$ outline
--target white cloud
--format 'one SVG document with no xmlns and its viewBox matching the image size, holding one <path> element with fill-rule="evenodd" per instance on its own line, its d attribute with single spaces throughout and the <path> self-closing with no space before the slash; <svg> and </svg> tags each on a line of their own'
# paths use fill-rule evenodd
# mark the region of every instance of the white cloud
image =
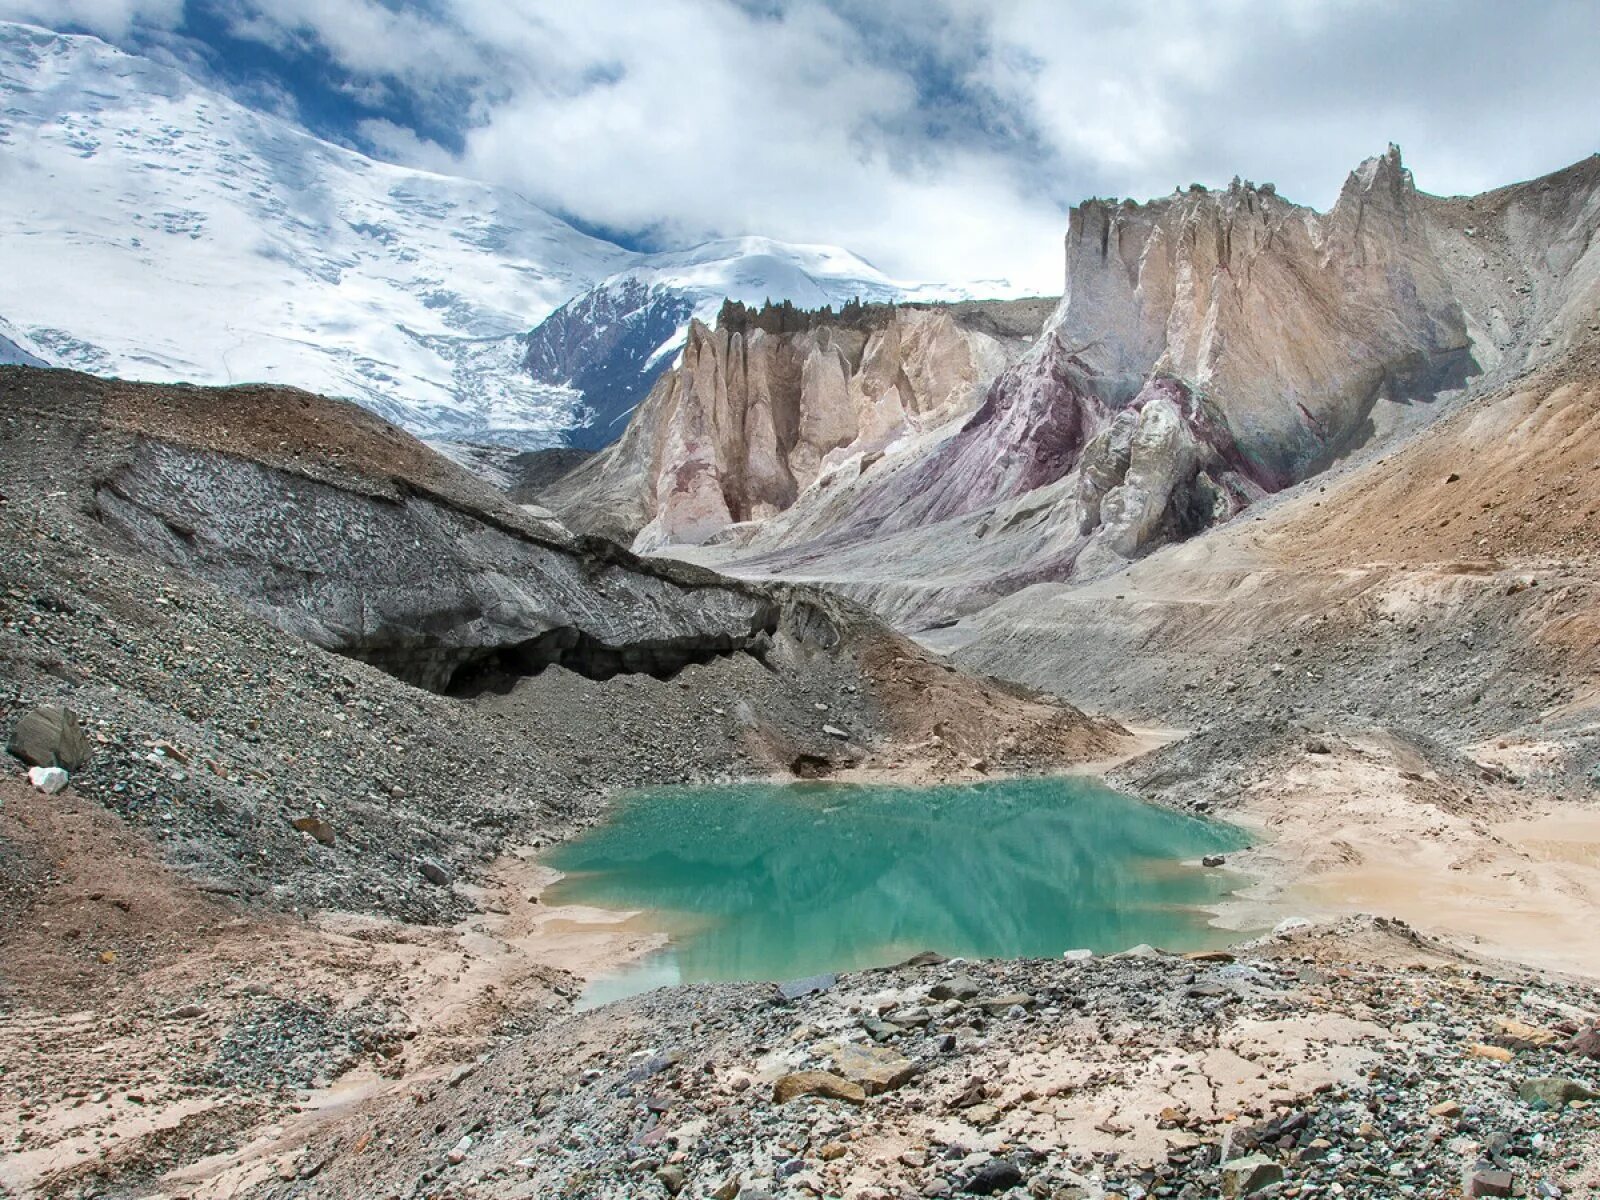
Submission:
<svg viewBox="0 0 1600 1200">
<path fill-rule="evenodd" d="M 84 29 L 109 39 L 122 39 L 137 25 L 165 29 L 173 27 L 181 18 L 184 0 L 0 0 L 0 19 L 32 23 L 54 28 L 73 27 Z"/>
<path fill-rule="evenodd" d="M 1358 160 L 1399 140 L 1422 186 L 1439 191 L 1476 190 L 1555 169 L 1595 149 L 1600 94 L 1587 84 L 1600 44 L 1592 0 L 1530 1 L 1510 17 L 1500 0 L 1281 0 L 827 0 L 408 0 L 206 0 L 232 14 L 234 32 L 286 48 L 315 43 L 375 92 L 402 86 L 423 112 L 464 129 L 457 155 L 389 121 L 361 125 L 369 144 L 403 161 L 513 185 L 538 202 L 597 224 L 677 242 L 744 233 L 844 244 L 902 278 L 1009 277 L 1042 291 L 1058 289 L 1066 207 L 1087 195 L 1154 196 L 1194 181 L 1221 184 L 1235 174 L 1276 182 L 1286 196 L 1325 207 Z M 106 26 L 173 21 L 179 0 L 0 0 L 0 11 Z"/>
</svg>

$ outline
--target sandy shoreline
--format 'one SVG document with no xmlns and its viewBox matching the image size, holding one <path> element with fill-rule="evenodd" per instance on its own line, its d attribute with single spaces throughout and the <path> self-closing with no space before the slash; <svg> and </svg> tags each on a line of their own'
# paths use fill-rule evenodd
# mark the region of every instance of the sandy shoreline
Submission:
<svg viewBox="0 0 1600 1200">
<path fill-rule="evenodd" d="M 1593 933 L 1600 918 L 1600 808 L 1545 796 L 1528 796 L 1504 785 L 1474 797 L 1430 771 L 1417 771 L 1402 750 L 1376 738 L 1344 741 L 1325 754 L 1310 754 L 1242 791 L 1238 806 L 1221 814 L 1253 835 L 1253 847 L 1229 857 L 1229 865 L 1252 877 L 1233 900 L 1219 907 L 1219 922 L 1234 928 L 1270 925 L 1290 915 L 1322 922 L 1362 913 L 1399 918 L 1419 930 L 1472 951 L 1526 966 L 1600 977 L 1600 943 Z"/>
</svg>

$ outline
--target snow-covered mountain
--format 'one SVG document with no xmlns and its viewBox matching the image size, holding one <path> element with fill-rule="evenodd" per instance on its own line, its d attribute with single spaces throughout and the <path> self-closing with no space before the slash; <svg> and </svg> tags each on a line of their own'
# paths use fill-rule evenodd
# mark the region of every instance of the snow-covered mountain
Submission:
<svg viewBox="0 0 1600 1200">
<path fill-rule="evenodd" d="M 597 424 L 585 402 L 586 362 L 569 354 L 559 369 L 529 370 L 536 358 L 527 335 L 560 307 L 599 288 L 671 296 L 671 325 L 638 364 L 646 368 L 690 312 L 719 303 L 723 293 L 812 304 L 906 291 L 845 250 L 744 238 L 666 254 L 642 255 L 590 236 L 504 187 L 385 164 L 316 138 L 278 117 L 252 110 L 169 66 L 122 52 L 95 38 L 0 22 L 0 311 L 11 323 L 0 335 L 56 365 L 130 378 L 219 383 L 271 380 L 353 399 L 424 436 L 538 446 L 561 444 L 572 427 Z M 631 293 L 604 307 L 623 327 L 617 337 L 591 338 L 604 347 L 664 330 L 666 317 L 632 318 Z"/>
</svg>

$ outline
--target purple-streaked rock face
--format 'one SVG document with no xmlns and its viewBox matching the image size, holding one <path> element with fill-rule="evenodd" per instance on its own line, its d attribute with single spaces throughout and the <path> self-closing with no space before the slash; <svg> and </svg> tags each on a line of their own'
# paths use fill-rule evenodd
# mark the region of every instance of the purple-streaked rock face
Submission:
<svg viewBox="0 0 1600 1200">
<path fill-rule="evenodd" d="M 697 427 L 678 417 L 651 426 L 652 478 L 669 484 L 638 499 L 626 535 L 647 526 L 650 548 L 691 540 L 709 547 L 697 556 L 738 573 L 831 582 L 907 625 L 946 619 L 1037 581 L 1093 578 L 1231 517 L 1260 498 L 1308 478 L 1350 453 L 1426 423 L 1435 400 L 1504 384 L 1524 369 L 1563 354 L 1589 328 L 1600 299 L 1600 155 L 1541 179 L 1472 197 L 1442 198 L 1420 193 L 1394 146 L 1351 172 L 1335 205 L 1325 215 L 1238 179 L 1218 192 L 1196 187 L 1150 202 L 1090 200 L 1071 211 L 1064 295 L 1035 344 L 940 426 L 907 424 L 891 439 L 855 440 L 830 425 L 847 407 L 825 404 L 798 427 L 811 456 L 784 451 L 793 487 L 761 509 L 730 500 L 757 494 L 730 466 L 760 440 L 722 444 L 701 469 L 680 448 L 707 444 L 698 432 L 677 444 L 668 426 Z M 818 398 L 829 393 L 811 374 L 801 389 Z M 582 502 L 562 514 L 585 521 Z M 702 428 L 734 429 L 716 418 Z"/>
</svg>

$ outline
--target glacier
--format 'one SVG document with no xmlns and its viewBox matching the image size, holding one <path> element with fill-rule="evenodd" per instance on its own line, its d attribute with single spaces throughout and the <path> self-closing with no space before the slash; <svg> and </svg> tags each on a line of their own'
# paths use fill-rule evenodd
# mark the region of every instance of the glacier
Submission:
<svg viewBox="0 0 1600 1200">
<path fill-rule="evenodd" d="M 422 437 L 536 448 L 561 444 L 597 419 L 573 368 L 538 375 L 529 368 L 529 334 L 569 302 L 628 281 L 677 298 L 675 326 L 731 297 L 755 301 L 769 296 L 808 306 L 862 297 L 957 298 L 971 291 L 899 285 L 847 250 L 754 237 L 727 239 L 680 251 L 646 255 L 590 235 L 505 187 L 381 162 L 317 138 L 283 118 L 247 107 L 172 66 L 119 50 L 96 38 L 0 21 L 0 313 L 8 323 L 0 333 L 17 354 L 109 377 L 208 384 L 273 382 L 354 400 Z M 669 330 L 649 348 L 664 368 Z"/>
</svg>

